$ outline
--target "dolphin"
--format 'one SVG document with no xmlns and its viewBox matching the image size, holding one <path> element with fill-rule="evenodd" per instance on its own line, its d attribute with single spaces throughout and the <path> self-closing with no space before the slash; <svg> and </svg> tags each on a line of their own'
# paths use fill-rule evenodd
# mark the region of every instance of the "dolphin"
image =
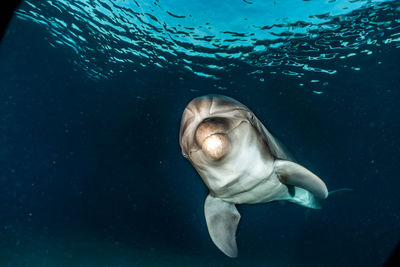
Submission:
<svg viewBox="0 0 400 267">
<path fill-rule="evenodd" d="M 209 190 L 204 206 L 205 217 L 208 231 L 213 242 L 223 253 L 230 257 L 237 257 L 236 231 L 241 217 L 235 206 L 237 204 L 252 204 L 283 200 L 295 203 L 308 208 L 319 209 L 318 199 L 325 199 L 328 195 L 328 191 L 324 182 L 316 175 L 304 167 L 295 162 L 289 152 L 271 134 L 249 108 L 232 98 L 220 95 L 208 95 L 192 99 L 183 112 L 180 128 L 179 141 L 183 156 L 189 160 L 198 173 Z"/>
</svg>

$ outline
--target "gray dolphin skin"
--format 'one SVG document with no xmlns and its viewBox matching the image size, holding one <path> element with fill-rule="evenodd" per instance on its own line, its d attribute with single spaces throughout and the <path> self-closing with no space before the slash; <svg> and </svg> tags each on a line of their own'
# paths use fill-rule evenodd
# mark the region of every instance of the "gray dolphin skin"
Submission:
<svg viewBox="0 0 400 267">
<path fill-rule="evenodd" d="M 325 184 L 319 177 L 300 165 L 294 162 L 290 155 L 248 108 L 239 102 L 229 97 L 220 95 L 208 95 L 193 99 L 186 107 L 182 116 L 179 140 L 183 156 L 188 159 L 199 174 L 209 190 L 204 206 L 205 217 L 209 233 L 215 245 L 229 257 L 237 257 L 236 230 L 241 217 L 234 204 L 247 204 L 264 203 L 279 200 L 286 200 L 310 208 L 316 209 L 320 208 L 316 198 L 325 199 L 329 195 Z"/>
</svg>

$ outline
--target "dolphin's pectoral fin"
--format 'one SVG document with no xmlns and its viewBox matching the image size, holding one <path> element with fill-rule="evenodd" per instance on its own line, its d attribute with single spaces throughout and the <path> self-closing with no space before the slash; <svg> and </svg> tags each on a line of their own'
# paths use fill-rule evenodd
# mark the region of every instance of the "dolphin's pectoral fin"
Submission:
<svg viewBox="0 0 400 267">
<path fill-rule="evenodd" d="M 317 176 L 305 168 L 300 165 L 293 162 L 288 161 L 284 160 L 275 160 L 275 171 L 280 181 L 284 184 L 293 185 L 304 189 L 312 193 L 314 196 L 325 199 L 328 195 L 328 191 L 326 186 L 324 182 Z"/>
<path fill-rule="evenodd" d="M 209 233 L 215 245 L 225 254 L 230 257 L 237 257 L 238 253 L 236 241 L 236 231 L 241 217 L 234 204 L 226 202 L 218 198 L 215 198 L 210 195 L 208 195 L 205 201 L 204 209 L 206 221 Z"/>
</svg>

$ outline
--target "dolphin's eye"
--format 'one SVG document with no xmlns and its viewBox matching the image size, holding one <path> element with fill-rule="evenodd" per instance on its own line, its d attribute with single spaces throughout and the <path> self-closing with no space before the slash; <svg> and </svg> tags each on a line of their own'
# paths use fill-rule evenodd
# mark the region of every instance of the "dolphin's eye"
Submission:
<svg viewBox="0 0 400 267">
<path fill-rule="evenodd" d="M 250 121 L 253 122 L 254 122 L 255 118 L 254 114 L 251 114 L 250 117 Z"/>
</svg>

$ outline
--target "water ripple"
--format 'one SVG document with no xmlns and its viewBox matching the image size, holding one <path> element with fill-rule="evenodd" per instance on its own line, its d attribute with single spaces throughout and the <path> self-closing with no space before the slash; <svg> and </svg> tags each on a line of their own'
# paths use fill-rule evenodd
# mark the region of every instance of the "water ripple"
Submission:
<svg viewBox="0 0 400 267">
<path fill-rule="evenodd" d="M 321 67 L 320 62 L 336 59 L 344 60 L 355 55 L 371 55 L 376 47 L 384 45 L 400 47 L 400 1 L 358 0 L 302 1 L 293 0 L 281 1 L 243 1 L 169 0 L 83 0 L 79 1 L 55 0 L 39 1 L 27 0 L 16 13 L 18 18 L 35 22 L 45 26 L 52 36 L 49 41 L 52 46 L 65 46 L 71 48 L 76 54 L 75 64 L 84 69 L 92 78 L 108 78 L 119 72 L 129 72 L 148 67 L 170 68 L 175 67 L 183 76 L 188 72 L 206 79 L 218 80 L 228 72 L 244 64 L 250 69 L 249 76 L 261 79 L 263 73 L 275 73 L 302 78 L 305 72 L 314 72 L 332 75 L 338 71 L 339 65 L 333 65 L 328 69 Z"/>
</svg>

